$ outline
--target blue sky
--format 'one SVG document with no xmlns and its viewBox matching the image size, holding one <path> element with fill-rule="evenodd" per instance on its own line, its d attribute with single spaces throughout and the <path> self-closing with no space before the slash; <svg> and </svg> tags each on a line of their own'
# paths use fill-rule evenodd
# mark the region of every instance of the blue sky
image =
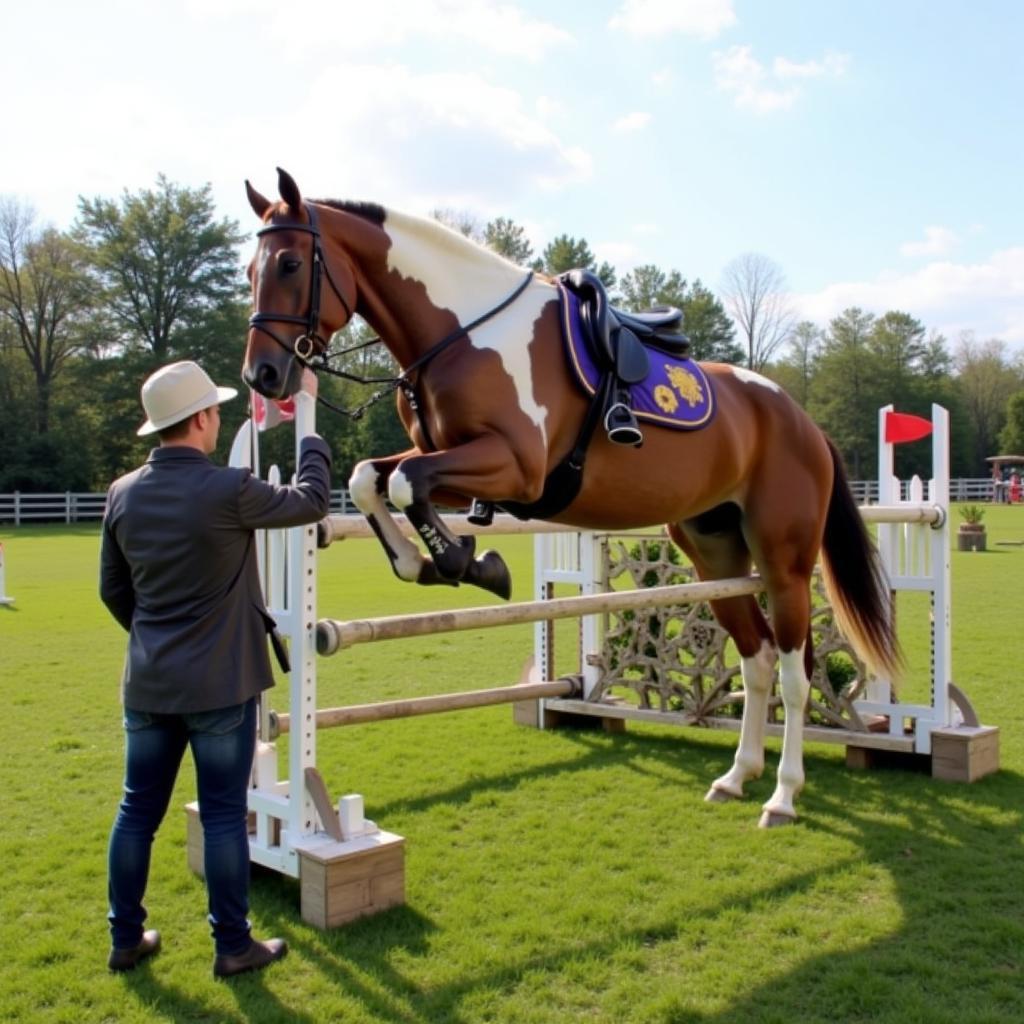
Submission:
<svg viewBox="0 0 1024 1024">
<path fill-rule="evenodd" d="M 244 178 L 271 193 L 277 164 L 291 171 L 307 195 L 369 199 L 418 214 L 440 206 L 513 219 L 527 227 L 537 249 L 561 232 L 586 237 L 597 257 L 624 271 L 649 261 L 718 289 L 728 261 L 745 252 L 763 252 L 782 267 L 799 314 L 820 324 L 853 303 L 878 313 L 902 308 L 955 342 L 967 330 L 1024 350 L 1024 143 L 1022 139 L 1024 4 L 1005 0 L 888 0 L 635 0 L 554 4 L 522 0 L 180 0 L 21 3 L 4 15 L 5 54 L 0 76 L 7 97 L 0 192 L 32 203 L 41 219 L 66 228 L 74 218 L 78 194 L 111 196 L 151 185 L 160 171 L 188 186 L 210 182 L 221 214 L 255 226 L 243 194 Z"/>
</svg>

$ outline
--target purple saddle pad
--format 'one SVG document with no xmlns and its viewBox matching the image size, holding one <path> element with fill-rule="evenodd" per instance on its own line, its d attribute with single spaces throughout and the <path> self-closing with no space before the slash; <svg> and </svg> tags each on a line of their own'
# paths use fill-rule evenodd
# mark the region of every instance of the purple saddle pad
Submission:
<svg viewBox="0 0 1024 1024">
<path fill-rule="evenodd" d="M 697 362 L 687 358 L 675 357 L 655 348 L 648 347 L 651 368 L 646 380 L 630 386 L 631 404 L 637 418 L 680 430 L 694 430 L 706 426 L 712 419 L 715 409 L 714 395 L 711 383 Z M 583 339 L 579 316 L 579 299 L 571 292 L 560 286 L 564 338 L 567 357 L 579 384 L 587 394 L 593 395 L 599 386 L 601 375 Z"/>
</svg>

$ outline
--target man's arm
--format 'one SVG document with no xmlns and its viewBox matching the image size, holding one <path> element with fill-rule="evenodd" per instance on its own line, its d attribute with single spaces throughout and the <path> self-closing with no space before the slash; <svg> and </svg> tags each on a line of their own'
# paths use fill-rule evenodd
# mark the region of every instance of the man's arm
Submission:
<svg viewBox="0 0 1024 1024">
<path fill-rule="evenodd" d="M 130 630 L 135 606 L 135 597 L 130 568 L 112 532 L 109 521 L 105 518 L 103 526 L 101 550 L 100 589 L 101 599 L 113 616 L 125 630 Z"/>
<path fill-rule="evenodd" d="M 296 484 L 292 486 L 274 486 L 246 472 L 242 478 L 238 496 L 238 509 L 241 525 L 250 529 L 294 526 L 317 522 L 327 514 L 329 509 L 331 456 L 327 444 L 318 435 L 310 435 L 302 440 Z"/>
</svg>

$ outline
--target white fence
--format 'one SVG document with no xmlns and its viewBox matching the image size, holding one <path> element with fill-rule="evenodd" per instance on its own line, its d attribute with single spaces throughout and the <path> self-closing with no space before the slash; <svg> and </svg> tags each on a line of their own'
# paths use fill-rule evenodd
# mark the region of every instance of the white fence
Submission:
<svg viewBox="0 0 1024 1024">
<path fill-rule="evenodd" d="M 105 493 L 81 493 L 75 492 L 53 493 L 30 493 L 17 491 L 12 493 L 0 493 L 0 523 L 12 523 L 16 526 L 34 523 L 74 523 L 101 520 L 105 507 Z M 358 511 L 345 488 L 331 491 L 331 513 L 353 514 Z"/>
<path fill-rule="evenodd" d="M 30 493 L 17 491 L 12 493 L 0 493 L 0 523 L 12 523 L 16 526 L 36 522 L 56 522 L 73 523 L 102 519 L 106 494 L 73 492 L 55 493 Z M 950 501 L 992 501 L 992 481 L 987 478 L 963 478 L 950 480 Z M 858 505 L 878 503 L 878 481 L 851 481 L 851 488 Z M 357 510 L 346 488 L 331 491 L 331 512 L 338 514 L 356 514 Z M 904 494 L 902 499 L 907 500 L 909 495 Z"/>
</svg>

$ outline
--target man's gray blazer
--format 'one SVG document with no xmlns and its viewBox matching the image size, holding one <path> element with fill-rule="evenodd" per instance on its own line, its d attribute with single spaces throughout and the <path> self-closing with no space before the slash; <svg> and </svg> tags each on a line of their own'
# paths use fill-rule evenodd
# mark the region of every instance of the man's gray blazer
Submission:
<svg viewBox="0 0 1024 1024">
<path fill-rule="evenodd" d="M 313 435 L 303 441 L 295 486 L 271 486 L 244 469 L 216 467 L 200 450 L 180 445 L 155 448 L 144 465 L 114 482 L 108 493 L 102 539 L 100 595 L 112 614 L 130 634 L 124 677 L 124 704 L 135 710 L 164 713 L 198 712 L 239 704 L 273 685 L 266 635 L 274 622 L 266 611 L 260 588 L 253 531 L 262 527 L 287 527 L 315 522 L 328 513 L 330 481 L 330 451 L 323 440 Z"/>
</svg>

